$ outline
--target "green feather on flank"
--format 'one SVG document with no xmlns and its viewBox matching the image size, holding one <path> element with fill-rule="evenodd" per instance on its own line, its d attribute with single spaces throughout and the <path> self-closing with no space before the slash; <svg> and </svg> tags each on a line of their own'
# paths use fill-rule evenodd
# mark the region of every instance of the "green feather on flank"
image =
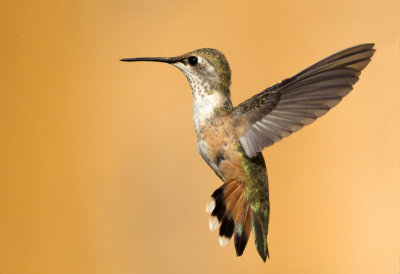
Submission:
<svg viewBox="0 0 400 274">
<path fill-rule="evenodd" d="M 245 190 L 245 198 L 249 201 L 252 212 L 252 229 L 257 250 L 264 262 L 269 256 L 267 240 L 269 217 L 268 181 L 267 177 L 263 176 L 260 177 L 260 174 L 266 174 L 265 165 L 262 154 L 261 153 L 257 156 L 253 158 L 248 158 L 245 154 L 239 142 L 234 145 L 235 151 L 239 152 L 241 156 L 241 165 L 247 177 L 247 184 Z"/>
<path fill-rule="evenodd" d="M 252 211 L 257 212 L 260 210 L 260 205 L 261 205 L 259 201 L 255 201 L 252 205 L 251 203 L 251 207 Z"/>
<path fill-rule="evenodd" d="M 239 142 L 234 145 L 235 151 L 239 152 L 241 156 L 241 165 L 246 174 L 247 180 L 247 185 L 245 191 L 245 197 L 250 201 L 252 210 L 258 212 L 260 208 L 260 201 L 264 201 L 267 194 L 268 196 L 268 187 L 266 183 L 267 179 L 266 177 L 260 177 L 260 174 L 265 174 L 265 164 L 261 153 L 257 156 L 253 158 L 249 158 L 245 155 L 243 150 Z"/>
</svg>

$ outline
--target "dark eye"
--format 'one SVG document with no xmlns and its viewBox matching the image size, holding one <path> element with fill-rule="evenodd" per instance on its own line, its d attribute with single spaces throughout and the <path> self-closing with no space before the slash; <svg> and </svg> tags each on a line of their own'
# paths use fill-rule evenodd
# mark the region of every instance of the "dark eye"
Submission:
<svg viewBox="0 0 400 274">
<path fill-rule="evenodd" d="M 198 58 L 195 56 L 190 56 L 189 58 L 188 56 L 188 61 L 190 65 L 195 66 L 198 62 Z"/>
</svg>

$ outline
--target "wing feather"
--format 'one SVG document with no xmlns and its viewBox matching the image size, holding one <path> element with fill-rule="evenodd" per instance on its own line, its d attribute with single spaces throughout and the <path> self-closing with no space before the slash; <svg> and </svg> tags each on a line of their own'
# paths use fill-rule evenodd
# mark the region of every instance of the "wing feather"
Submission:
<svg viewBox="0 0 400 274">
<path fill-rule="evenodd" d="M 297 74 L 259 93 L 237 106 L 233 111 L 234 116 L 241 119 L 244 115 L 249 124 L 243 136 L 239 138 L 247 157 L 255 157 L 265 147 L 267 147 L 299 130 L 304 126 L 309 124 L 338 104 L 352 89 L 354 84 L 358 81 L 360 73 L 370 61 L 375 51 L 373 48 L 374 44 L 364 44 L 341 51 L 320 61 Z"/>
</svg>

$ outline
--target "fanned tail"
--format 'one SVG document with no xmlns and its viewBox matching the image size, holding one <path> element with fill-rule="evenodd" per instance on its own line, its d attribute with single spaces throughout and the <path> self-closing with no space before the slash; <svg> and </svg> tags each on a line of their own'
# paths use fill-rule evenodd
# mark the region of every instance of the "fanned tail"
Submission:
<svg viewBox="0 0 400 274">
<path fill-rule="evenodd" d="M 214 192 L 211 197 L 211 201 L 207 204 L 206 211 L 211 214 L 210 221 L 210 230 L 215 230 L 220 222 L 219 237 L 219 242 L 221 246 L 225 246 L 233 235 L 234 234 L 234 239 L 237 256 L 241 256 L 247 244 L 251 229 L 252 220 L 252 216 L 249 204 L 244 194 L 244 184 L 237 180 L 234 179 L 227 182 L 217 189 Z"/>
<path fill-rule="evenodd" d="M 217 189 L 211 196 L 211 201 L 207 204 L 206 211 L 211 214 L 210 219 L 210 230 L 215 230 L 220 223 L 219 234 L 219 242 L 221 246 L 226 246 L 230 239 L 234 235 L 235 248 L 237 256 L 241 256 L 247 244 L 251 229 L 253 232 L 257 250 L 264 262 L 269 256 L 267 240 L 269 217 L 269 211 L 268 188 L 266 184 L 256 190 L 258 199 L 256 199 L 250 204 L 246 197 L 244 184 L 238 180 L 230 180 Z"/>
</svg>

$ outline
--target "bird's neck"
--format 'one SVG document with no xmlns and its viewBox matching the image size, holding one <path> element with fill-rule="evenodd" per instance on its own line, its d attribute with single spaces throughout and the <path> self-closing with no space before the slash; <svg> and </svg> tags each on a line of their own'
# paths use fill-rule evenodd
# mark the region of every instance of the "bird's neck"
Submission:
<svg viewBox="0 0 400 274">
<path fill-rule="evenodd" d="M 220 90 L 214 86 L 203 84 L 201 85 L 192 85 L 193 101 L 193 117 L 195 130 L 198 136 L 202 130 L 202 128 L 211 124 L 213 120 L 222 115 L 229 114 L 233 108 L 233 106 L 230 98 L 229 91 L 225 91 Z"/>
</svg>

